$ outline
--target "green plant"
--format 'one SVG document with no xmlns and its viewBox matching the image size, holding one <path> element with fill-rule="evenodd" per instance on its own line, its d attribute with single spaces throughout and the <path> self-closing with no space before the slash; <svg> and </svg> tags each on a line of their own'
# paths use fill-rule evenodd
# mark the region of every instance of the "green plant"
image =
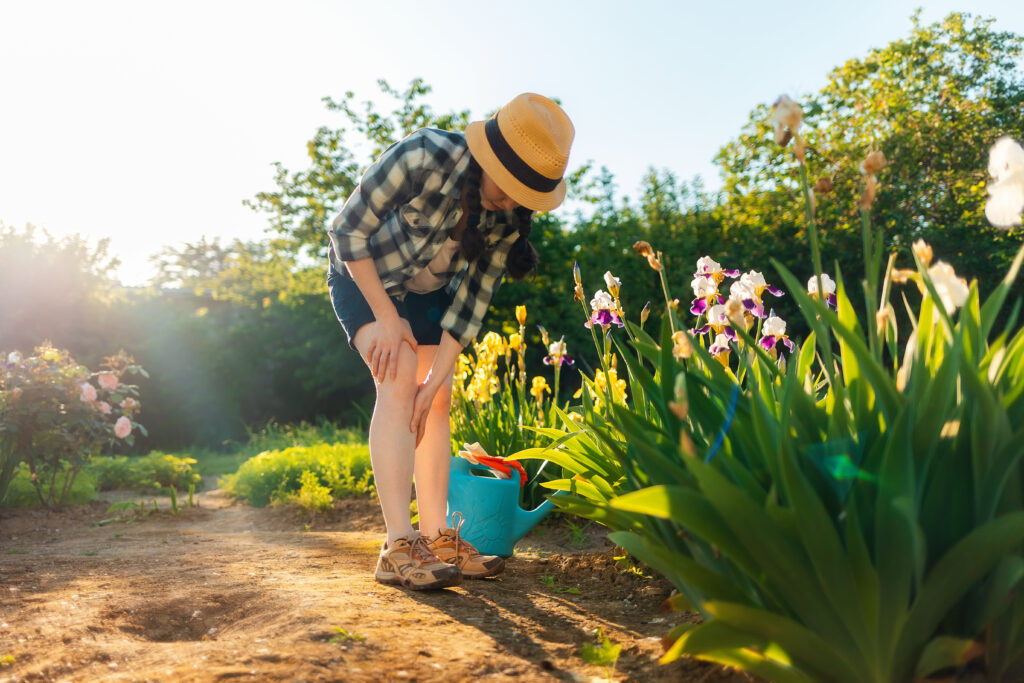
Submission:
<svg viewBox="0 0 1024 683">
<path fill-rule="evenodd" d="M 194 467 L 197 463 L 196 458 L 176 456 L 155 451 L 143 456 L 102 456 L 93 458 L 86 467 L 87 471 L 93 474 L 97 480 L 99 490 L 131 489 L 141 492 L 155 492 L 169 487 L 182 488 L 194 487 L 202 479 Z"/>
<path fill-rule="evenodd" d="M 545 457 L 563 466 L 570 477 L 547 486 L 575 494 L 553 501 L 560 507 L 612 526 L 611 540 L 674 582 L 682 594 L 673 601 L 677 608 L 698 610 L 704 622 L 675 626 L 665 662 L 684 654 L 741 667 L 775 681 L 901 681 L 919 678 L 982 655 L 991 679 L 1015 676 L 1024 662 L 1024 602 L 1016 593 L 1024 573 L 1024 450 L 1024 330 L 1016 329 L 1016 312 L 1004 317 L 1001 310 L 1024 259 L 1024 247 L 986 301 L 980 301 L 977 284 L 959 282 L 924 242 L 913 246 L 914 270 L 895 270 L 893 257 L 882 269 L 883 238 L 868 218 L 876 168 L 865 177 L 862 210 L 867 325 L 858 320 L 842 277 L 836 274 L 834 312 L 826 301 L 830 281 L 822 272 L 813 202 L 802 151 L 798 155 L 813 267 L 809 291 L 786 268 L 775 265 L 813 332 L 786 360 L 777 353 L 785 328 L 761 322 L 760 294 L 744 289 L 742 305 L 708 314 L 707 326 L 728 325 L 736 337 L 707 345 L 698 330 L 690 335 L 670 305 L 658 340 L 629 323 L 627 340 L 598 343 L 607 369 L 612 344 L 628 370 L 633 405 L 603 391 L 607 412 L 583 404 L 585 425 L 544 431 L 553 441 L 547 452 L 521 452 L 517 457 Z M 891 283 L 916 282 L 922 297 L 916 308 L 903 296 L 912 332 L 900 348 Z M 699 298 L 715 296 L 725 270 L 702 258 L 695 276 L 693 311 L 705 315 Z"/>
<path fill-rule="evenodd" d="M 300 487 L 297 492 L 283 496 L 280 502 L 296 505 L 311 512 L 326 510 L 331 508 L 333 501 L 330 488 L 320 484 L 318 475 L 311 471 L 304 471 L 300 476 Z"/>
<path fill-rule="evenodd" d="M 276 497 L 280 499 L 297 492 L 302 486 L 301 478 L 304 472 L 313 472 L 322 486 L 329 488 L 334 498 L 373 492 L 372 473 L 367 445 L 362 443 L 356 444 L 328 444 L 322 443 L 314 446 L 289 448 L 264 452 L 249 459 L 236 472 L 221 479 L 220 484 L 223 490 L 235 497 L 246 499 L 254 506 L 262 507 L 270 503 Z"/>
<path fill-rule="evenodd" d="M 113 517 L 109 517 L 96 522 L 95 526 L 103 526 L 117 522 L 131 522 L 138 518 L 144 518 L 153 512 L 158 511 L 155 499 L 152 501 L 153 505 L 151 510 L 143 500 L 134 501 L 128 500 L 115 503 L 108 507 L 106 514 L 116 513 Z"/>
<path fill-rule="evenodd" d="M 29 468 L 31 482 L 41 502 L 51 508 L 65 503 L 83 466 L 105 446 L 112 446 L 120 441 L 133 442 L 132 429 L 146 430 L 131 419 L 139 410 L 137 386 L 124 383 L 125 375 L 146 373 L 123 352 L 105 359 L 99 372 L 93 372 L 75 362 L 69 353 L 45 344 L 36 348 L 34 355 L 26 357 L 15 351 L 8 353 L 4 362 L 0 362 L 0 502 L 5 497 L 17 465 L 23 461 Z"/>
<path fill-rule="evenodd" d="M 581 549 L 586 543 L 585 529 L 590 525 L 590 521 L 583 525 L 577 525 L 567 518 L 565 523 L 569 526 L 570 532 L 570 538 L 569 542 L 571 546 L 577 549 Z"/>
<path fill-rule="evenodd" d="M 612 680 L 615 667 L 621 652 L 621 645 L 612 642 L 608 637 L 604 636 L 602 629 L 597 629 L 594 643 L 584 642 L 580 651 L 581 658 L 588 663 L 606 668 L 606 679 Z"/>
<path fill-rule="evenodd" d="M 336 626 L 332 629 L 338 633 L 330 639 L 330 643 L 357 642 L 365 641 L 366 636 L 364 635 L 349 631 L 341 627 Z"/>
</svg>

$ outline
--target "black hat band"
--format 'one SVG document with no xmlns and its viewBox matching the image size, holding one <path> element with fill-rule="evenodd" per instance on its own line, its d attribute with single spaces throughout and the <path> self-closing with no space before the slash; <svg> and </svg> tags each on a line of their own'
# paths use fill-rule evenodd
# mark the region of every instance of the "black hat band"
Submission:
<svg viewBox="0 0 1024 683">
<path fill-rule="evenodd" d="M 496 157 L 511 174 L 520 182 L 527 187 L 538 192 L 547 193 L 555 191 L 562 179 L 551 179 L 537 172 L 518 155 L 508 143 L 503 135 L 495 117 L 485 121 L 485 133 L 489 144 Z"/>
</svg>

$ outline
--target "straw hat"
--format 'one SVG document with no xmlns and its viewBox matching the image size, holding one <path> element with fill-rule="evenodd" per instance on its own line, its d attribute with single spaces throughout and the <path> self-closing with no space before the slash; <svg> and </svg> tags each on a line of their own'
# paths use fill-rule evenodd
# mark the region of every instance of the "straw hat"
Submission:
<svg viewBox="0 0 1024 683">
<path fill-rule="evenodd" d="M 486 121 L 476 121 L 469 124 L 465 132 L 469 148 L 474 158 L 502 191 L 519 204 L 534 211 L 546 211 L 554 209 L 562 203 L 567 189 L 563 178 L 574 133 L 573 125 L 564 111 L 550 99 L 534 93 L 525 93 L 516 97 Z"/>
</svg>

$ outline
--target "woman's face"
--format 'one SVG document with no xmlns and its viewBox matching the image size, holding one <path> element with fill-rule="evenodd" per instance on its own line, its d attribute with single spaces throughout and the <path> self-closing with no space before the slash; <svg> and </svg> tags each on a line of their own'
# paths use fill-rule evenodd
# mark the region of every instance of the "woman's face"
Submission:
<svg viewBox="0 0 1024 683">
<path fill-rule="evenodd" d="M 484 209 L 490 211 L 503 210 L 508 211 L 519 207 L 520 205 L 504 193 L 487 173 L 483 171 L 480 184 L 481 204 Z"/>
</svg>

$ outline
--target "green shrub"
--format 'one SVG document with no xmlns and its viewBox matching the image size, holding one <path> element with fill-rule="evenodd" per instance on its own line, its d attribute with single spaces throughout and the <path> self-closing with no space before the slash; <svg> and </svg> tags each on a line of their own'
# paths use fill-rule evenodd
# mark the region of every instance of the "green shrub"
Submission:
<svg viewBox="0 0 1024 683">
<path fill-rule="evenodd" d="M 15 469 L 5 497 L 0 505 L 4 508 L 26 508 L 39 507 L 43 504 L 33 483 L 32 475 L 26 463 L 20 463 Z M 94 477 L 87 469 L 78 472 L 63 500 L 63 504 L 80 504 L 89 502 L 95 499 L 97 495 L 96 482 Z M 62 481 L 69 479 L 68 467 L 64 467 L 57 475 L 57 480 Z"/>
<path fill-rule="evenodd" d="M 301 490 L 303 484 L 302 475 L 307 472 L 315 474 L 319 484 L 329 489 L 335 498 L 372 492 L 372 473 L 368 447 L 365 443 L 351 444 L 330 444 L 322 443 L 311 446 L 300 446 L 260 453 L 242 464 L 237 473 L 228 475 L 220 480 L 220 487 L 231 496 L 244 499 L 256 507 L 263 507 L 275 500 L 285 501 Z"/>
<path fill-rule="evenodd" d="M 365 442 L 365 430 L 343 427 L 326 420 L 319 420 L 314 423 L 303 421 L 296 424 L 281 425 L 274 421 L 270 421 L 261 428 L 249 431 L 249 441 L 241 450 L 247 451 L 251 456 L 270 450 L 280 450 L 297 446 L 314 446 L 320 444 L 332 444 L 336 443 L 349 444 Z"/>
<path fill-rule="evenodd" d="M 304 471 L 300 477 L 300 488 L 298 492 L 287 496 L 278 501 L 287 504 L 296 505 L 312 512 L 329 509 L 332 505 L 333 499 L 331 489 L 321 484 L 318 475 L 312 471 Z"/>
<path fill-rule="evenodd" d="M 197 462 L 194 458 L 183 457 L 157 452 L 152 452 L 142 457 L 106 456 L 93 458 L 87 466 L 87 470 L 94 476 L 99 490 L 130 489 L 141 491 L 157 491 L 171 486 L 184 490 L 200 482 L 200 475 L 192 468 Z"/>
</svg>

